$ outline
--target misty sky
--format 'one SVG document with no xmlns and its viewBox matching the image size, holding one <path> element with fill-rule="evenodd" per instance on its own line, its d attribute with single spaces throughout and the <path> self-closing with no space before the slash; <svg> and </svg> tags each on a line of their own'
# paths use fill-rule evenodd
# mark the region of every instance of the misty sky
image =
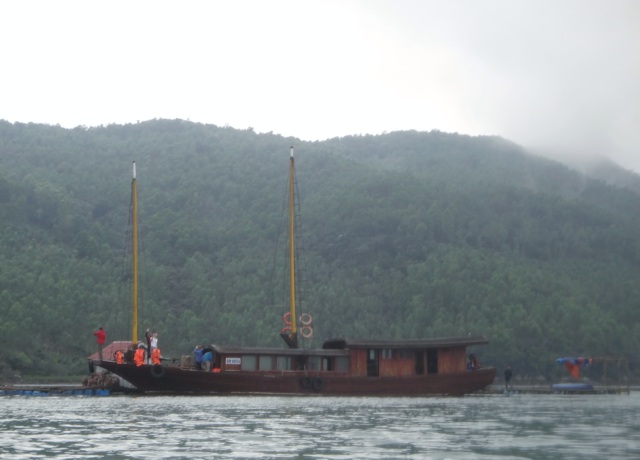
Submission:
<svg viewBox="0 0 640 460">
<path fill-rule="evenodd" d="M 525 146 L 562 154 L 605 155 L 627 168 L 640 172 L 640 0 L 315 0 L 101 1 L 15 1 L 0 3 L 0 40 L 2 44 L 2 72 L 0 82 L 0 120 L 57 124 L 67 127 L 130 123 L 157 118 L 175 118 L 315 140 L 340 136 L 414 129 L 503 136 Z"/>
</svg>

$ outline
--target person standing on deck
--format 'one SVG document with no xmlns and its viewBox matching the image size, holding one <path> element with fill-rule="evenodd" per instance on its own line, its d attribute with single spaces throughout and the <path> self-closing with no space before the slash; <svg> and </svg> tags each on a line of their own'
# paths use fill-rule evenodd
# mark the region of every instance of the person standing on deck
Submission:
<svg viewBox="0 0 640 460">
<path fill-rule="evenodd" d="M 151 354 L 151 335 L 150 330 L 151 329 L 147 328 L 145 333 L 146 345 L 146 362 L 150 364 Z"/>
<path fill-rule="evenodd" d="M 512 371 L 509 365 L 507 367 L 504 372 L 505 388 L 508 392 L 510 388 L 513 389 L 513 387 L 511 383 L 512 375 Z"/>
<path fill-rule="evenodd" d="M 209 348 L 203 355 L 203 366 L 205 371 L 211 371 L 212 367 L 213 359 L 213 353 Z"/>
<path fill-rule="evenodd" d="M 197 345 L 195 349 L 194 348 L 194 353 L 196 369 L 198 370 L 202 370 L 202 364 L 204 351 L 201 345 Z"/>
<path fill-rule="evenodd" d="M 156 365 L 161 365 L 161 355 L 160 351 L 157 347 L 153 349 L 151 353 L 151 364 Z"/>
<path fill-rule="evenodd" d="M 134 354 L 134 362 L 137 367 L 141 366 L 144 364 L 145 356 L 145 351 L 144 347 L 142 343 L 139 343 L 137 348 Z"/>
<path fill-rule="evenodd" d="M 102 355 L 105 340 L 106 338 L 106 334 L 103 328 L 104 327 L 99 327 L 98 331 L 96 331 L 92 334 L 96 337 L 96 341 L 98 346 L 98 356 L 100 361 L 104 360 L 103 359 L 103 353 Z"/>
<path fill-rule="evenodd" d="M 155 350 L 158 346 L 158 333 L 156 332 L 154 332 L 150 340 L 150 346 L 151 354 L 153 354 L 154 348 Z"/>
</svg>

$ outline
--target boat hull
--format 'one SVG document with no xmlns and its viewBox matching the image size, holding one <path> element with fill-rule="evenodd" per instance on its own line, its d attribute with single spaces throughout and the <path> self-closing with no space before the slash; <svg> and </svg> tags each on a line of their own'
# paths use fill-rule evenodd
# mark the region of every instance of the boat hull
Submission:
<svg viewBox="0 0 640 460">
<path fill-rule="evenodd" d="M 493 382 L 496 372 L 496 368 L 482 368 L 470 371 L 442 374 L 431 374 L 414 376 L 380 377 L 351 376 L 339 373 L 306 373 L 302 371 L 276 372 L 246 372 L 242 371 L 210 372 L 167 366 L 120 364 L 109 361 L 103 361 L 99 365 L 134 385 L 138 390 L 147 393 L 184 394 L 279 394 L 302 395 L 380 396 L 463 395 L 481 390 Z"/>
</svg>

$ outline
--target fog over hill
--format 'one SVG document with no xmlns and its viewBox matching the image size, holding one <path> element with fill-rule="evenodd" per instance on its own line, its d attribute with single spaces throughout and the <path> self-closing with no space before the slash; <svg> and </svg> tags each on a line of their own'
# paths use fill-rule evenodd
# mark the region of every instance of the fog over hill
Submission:
<svg viewBox="0 0 640 460">
<path fill-rule="evenodd" d="M 625 168 L 606 156 L 598 155 L 570 154 L 546 151 L 536 153 L 563 163 L 580 172 L 588 176 L 605 181 L 609 184 L 629 188 L 640 193 L 640 176 L 636 171 Z"/>
</svg>

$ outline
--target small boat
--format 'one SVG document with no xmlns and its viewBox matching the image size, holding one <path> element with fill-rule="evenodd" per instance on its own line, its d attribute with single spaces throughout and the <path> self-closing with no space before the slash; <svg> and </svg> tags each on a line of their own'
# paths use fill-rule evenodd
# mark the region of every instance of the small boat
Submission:
<svg viewBox="0 0 640 460">
<path fill-rule="evenodd" d="M 307 314 L 297 316 L 295 299 L 294 186 L 294 159 L 292 146 L 290 153 L 289 172 L 289 233 L 288 237 L 289 273 L 289 310 L 283 317 L 284 325 L 280 334 L 287 346 L 282 348 L 236 347 L 213 345 L 209 347 L 213 357 L 210 369 L 197 370 L 188 358 L 174 364 L 138 365 L 128 361 L 119 364 L 109 358 L 96 364 L 134 385 L 138 390 L 147 393 L 184 394 L 255 394 L 379 396 L 462 395 L 484 389 L 493 382 L 496 372 L 495 367 L 480 367 L 472 354 L 467 360 L 467 347 L 488 344 L 487 338 L 479 336 L 399 340 L 366 340 L 339 338 L 324 341 L 321 348 L 300 347 L 299 342 L 312 337 L 311 316 Z M 135 345 L 137 322 L 134 318 L 133 341 Z"/>
</svg>

